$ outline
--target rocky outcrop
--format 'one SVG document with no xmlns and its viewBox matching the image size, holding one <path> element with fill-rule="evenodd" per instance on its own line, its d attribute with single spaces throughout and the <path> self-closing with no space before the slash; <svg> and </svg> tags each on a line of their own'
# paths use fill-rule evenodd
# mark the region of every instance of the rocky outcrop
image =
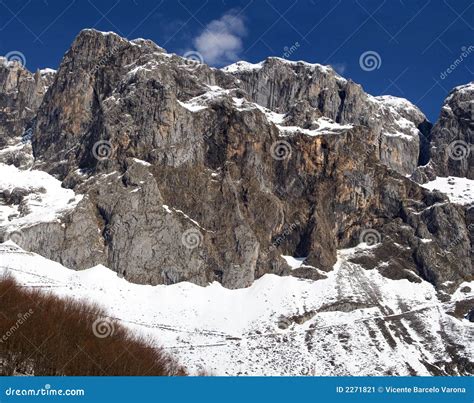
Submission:
<svg viewBox="0 0 474 403">
<path fill-rule="evenodd" d="M 271 58 L 258 65 L 239 64 L 219 71 L 170 54 L 148 40 L 127 41 L 115 34 L 86 30 L 81 32 L 63 59 L 55 79 L 38 110 L 34 126 L 33 147 L 35 166 L 59 177 L 66 186 L 85 197 L 57 223 L 30 225 L 21 229 L 26 243 L 22 246 L 79 270 L 101 262 L 134 282 L 156 284 L 190 281 L 203 285 L 216 279 L 229 288 L 247 287 L 266 272 L 317 279 L 333 268 L 337 250 L 367 241 L 379 243 L 377 259 L 385 261 L 383 272 L 390 277 L 423 278 L 442 288 L 446 280 L 457 284 L 473 275 L 465 210 L 449 203 L 443 195 L 423 189 L 403 175 L 413 173 L 420 157 L 419 139 L 429 125 L 421 112 L 407 101 L 392 97 L 370 97 L 356 84 L 346 80 L 327 67 Z M 304 270 L 291 271 L 280 254 L 306 258 Z M 438 258 L 448 246 L 450 253 Z"/>
<path fill-rule="evenodd" d="M 242 87 L 254 102 L 280 113 L 288 113 L 298 126 L 305 127 L 311 123 L 307 118 L 298 118 L 295 114 L 299 109 L 294 107 L 304 102 L 305 113 L 321 114 L 340 124 L 354 124 L 366 126 L 377 134 L 376 150 L 382 163 L 403 174 L 412 174 L 418 164 L 420 158 L 420 141 L 422 145 L 421 152 L 425 154 L 426 140 L 430 125 L 423 113 L 407 100 L 390 96 L 373 97 L 365 93 L 360 85 L 340 77 L 331 67 L 301 62 L 294 62 L 277 58 L 269 58 L 264 62 L 253 65 L 242 61 L 223 69 L 238 78 Z"/>
<path fill-rule="evenodd" d="M 19 62 L 9 62 L 4 58 L 0 58 L 0 146 L 5 146 L 10 138 L 21 136 L 32 126 L 32 121 L 47 89 L 54 79 L 54 71 L 48 69 L 44 70 L 40 70 L 33 74 L 28 71 Z"/>
<path fill-rule="evenodd" d="M 37 111 L 48 88 L 54 79 L 54 70 L 49 69 L 39 70 L 34 74 L 30 72 L 18 62 L 8 61 L 4 58 L 0 58 L 0 163 L 24 167 L 32 165 L 31 148 L 29 142 L 32 136 L 32 128 Z"/>
<path fill-rule="evenodd" d="M 11 239 L 29 253 L 8 242 L 0 253 L 10 269 L 51 287 L 46 275 L 35 276 L 22 258 L 34 252 L 78 271 L 102 264 L 131 282 L 156 285 L 189 281 L 203 286 L 215 280 L 228 288 L 249 288 L 231 293 L 216 284 L 204 290 L 184 284 L 172 287 L 191 308 L 187 311 L 159 286 L 145 300 L 154 302 L 144 317 L 162 335 L 172 331 L 178 349 L 191 364 L 202 362 L 201 349 L 192 348 L 194 341 L 220 346 L 212 353 L 222 373 L 348 375 L 471 375 L 468 320 L 472 320 L 472 294 L 469 281 L 473 280 L 471 245 L 474 239 L 474 208 L 449 201 L 446 195 L 417 185 L 436 175 L 472 176 L 472 159 L 450 160 L 448 146 L 456 139 L 471 145 L 472 117 L 468 113 L 473 97 L 471 86 L 459 87 L 452 92 L 434 129 L 417 107 L 405 100 L 389 96 L 371 97 L 358 85 L 337 75 L 330 67 L 273 58 L 254 65 L 242 61 L 220 71 L 171 54 L 148 40 L 129 41 L 115 34 L 85 29 L 78 35 L 55 74 L 30 73 L 14 64 L 1 71 L 0 158 L 0 240 Z M 33 257 L 51 277 L 64 279 L 75 298 L 86 289 L 72 278 L 83 277 L 102 296 L 93 280 L 94 272 L 120 296 L 119 279 L 102 267 L 62 277 L 50 270 L 51 263 L 37 256 Z M 202 321 L 179 326 L 187 337 L 176 337 L 180 314 L 184 322 L 197 314 L 192 295 L 202 296 L 213 286 Z M 233 319 L 233 302 L 248 321 L 224 331 L 218 327 Z M 124 310 L 133 317 L 141 305 L 140 291 L 121 298 L 136 308 Z M 258 316 L 243 307 L 255 302 L 262 308 Z M 170 323 L 164 325 L 166 313 L 172 313 Z M 236 368 L 235 354 L 243 359 Z M 242 350 L 241 341 L 252 348 Z M 262 276 L 267 273 L 290 277 Z"/>
<path fill-rule="evenodd" d="M 470 179 L 474 179 L 474 154 L 473 150 L 474 136 L 474 108 L 473 104 L 474 94 L 474 82 L 457 87 L 449 94 L 444 103 L 438 120 L 434 126 L 431 135 L 431 162 L 425 167 L 421 167 L 416 176 L 418 180 L 425 181 L 428 179 L 432 179 L 436 176 L 451 176 L 466 177 Z"/>
</svg>

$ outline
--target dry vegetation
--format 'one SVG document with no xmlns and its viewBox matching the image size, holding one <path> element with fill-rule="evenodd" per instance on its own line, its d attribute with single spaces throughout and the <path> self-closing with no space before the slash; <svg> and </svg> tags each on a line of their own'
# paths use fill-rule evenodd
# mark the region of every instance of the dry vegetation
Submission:
<svg viewBox="0 0 474 403">
<path fill-rule="evenodd" d="M 0 281 L 0 375 L 15 375 L 22 374 L 43 376 L 54 375 L 146 375 L 153 376 L 186 375 L 186 371 L 170 356 L 162 350 L 153 347 L 145 340 L 134 336 L 116 321 L 107 320 L 107 337 L 97 337 L 92 329 L 97 328 L 97 320 L 104 317 L 104 312 L 98 307 L 88 303 L 64 299 L 39 291 L 20 287 L 11 277 L 2 277 Z"/>
</svg>

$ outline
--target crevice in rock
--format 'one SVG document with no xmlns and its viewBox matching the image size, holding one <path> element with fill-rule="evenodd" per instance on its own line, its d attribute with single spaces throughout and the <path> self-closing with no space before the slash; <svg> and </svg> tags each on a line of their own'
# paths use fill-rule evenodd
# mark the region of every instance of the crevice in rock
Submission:
<svg viewBox="0 0 474 403">
<path fill-rule="evenodd" d="M 299 240 L 294 250 L 293 255 L 295 257 L 304 257 L 309 256 L 311 249 L 311 234 L 313 230 L 313 225 L 309 225 L 302 229 L 302 231 L 299 235 Z"/>
<path fill-rule="evenodd" d="M 340 103 L 338 109 L 336 119 L 336 123 L 341 123 L 341 119 L 344 106 L 345 102 L 346 95 L 346 91 L 345 90 L 341 90 L 337 92 L 340 99 Z"/>
<path fill-rule="evenodd" d="M 109 243 L 111 239 L 112 233 L 110 226 L 109 227 L 110 222 L 110 218 L 105 209 L 99 206 L 97 208 L 98 217 L 102 222 L 98 225 L 102 228 L 101 235 L 107 245 Z"/>
<path fill-rule="evenodd" d="M 418 161 L 418 166 L 422 166 L 427 164 L 430 159 L 431 137 L 431 132 L 433 124 L 426 120 L 421 123 L 417 127 L 420 132 L 419 136 L 420 144 L 419 154 Z"/>
</svg>

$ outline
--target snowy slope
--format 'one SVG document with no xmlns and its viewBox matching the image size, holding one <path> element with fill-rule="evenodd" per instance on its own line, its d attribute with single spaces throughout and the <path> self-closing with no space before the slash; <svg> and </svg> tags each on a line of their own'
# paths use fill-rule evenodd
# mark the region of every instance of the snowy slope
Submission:
<svg viewBox="0 0 474 403">
<path fill-rule="evenodd" d="M 65 211 L 74 208 L 83 197 L 80 195 L 75 195 L 74 191 L 62 187 L 61 182 L 52 176 L 45 172 L 36 170 L 21 170 L 12 165 L 0 164 L 0 190 L 5 198 L 5 191 L 9 194 L 15 193 L 21 195 L 16 198 L 21 202 L 8 203 L 4 203 L 0 196 L 0 227 L 5 227 L 8 232 L 17 230 L 23 227 L 33 225 L 39 222 L 51 222 L 55 220 Z"/>
<path fill-rule="evenodd" d="M 434 180 L 421 185 L 423 187 L 432 191 L 437 190 L 446 194 L 452 203 L 461 204 L 469 204 L 474 203 L 474 180 L 460 177 L 451 177 L 438 177 Z"/>
<path fill-rule="evenodd" d="M 428 282 L 412 283 L 407 280 L 390 280 L 381 276 L 377 270 L 365 270 L 347 260 L 355 253 L 371 253 L 371 247 L 359 247 L 339 252 L 339 258 L 333 270 L 325 280 L 313 281 L 267 274 L 246 289 L 228 290 L 216 282 L 203 288 L 189 283 L 155 286 L 131 284 L 101 265 L 78 273 L 33 253 L 25 252 L 9 241 L 0 245 L 0 272 L 10 272 L 22 285 L 42 288 L 56 294 L 99 303 L 103 306 L 111 317 L 117 318 L 133 330 L 151 337 L 173 353 L 192 370 L 202 367 L 216 375 L 381 375 L 385 373 L 404 375 L 413 374 L 428 375 L 443 362 L 449 362 L 451 358 L 447 353 L 447 345 L 468 346 L 473 337 L 474 324 L 448 315 L 444 312 L 452 308 L 453 302 L 440 303 L 433 288 Z M 456 300 L 473 297 L 472 293 L 456 291 Z M 473 352 L 458 348 L 460 356 L 472 360 Z"/>
</svg>

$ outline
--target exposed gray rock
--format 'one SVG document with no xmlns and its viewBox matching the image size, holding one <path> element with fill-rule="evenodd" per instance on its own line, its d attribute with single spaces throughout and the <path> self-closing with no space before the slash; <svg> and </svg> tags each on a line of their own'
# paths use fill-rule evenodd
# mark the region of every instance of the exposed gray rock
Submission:
<svg viewBox="0 0 474 403">
<path fill-rule="evenodd" d="M 420 167 L 414 178 L 419 181 L 424 181 L 432 179 L 436 176 L 451 176 L 466 177 L 470 179 L 474 179 L 474 153 L 473 149 L 474 139 L 474 82 L 457 87 L 449 94 L 444 103 L 438 120 L 434 126 L 431 133 L 431 162 L 425 167 Z"/>
<path fill-rule="evenodd" d="M 441 194 L 431 193 L 402 175 L 413 173 L 419 158 L 419 139 L 428 124 L 423 114 L 407 101 L 392 97 L 370 97 L 356 84 L 341 78 L 330 68 L 272 58 L 250 69 L 248 65 L 218 70 L 171 55 L 148 40 L 128 41 L 116 35 L 87 30 L 81 32 L 63 59 L 55 79 L 38 110 L 34 127 L 33 147 L 36 168 L 44 169 L 64 180 L 63 184 L 86 196 L 75 211 L 69 212 L 60 224 L 38 225 L 25 230 L 29 248 L 79 270 L 101 262 L 132 281 L 153 284 L 190 281 L 203 285 L 216 279 L 229 288 L 246 287 L 265 273 L 323 278 L 320 270 L 330 271 L 336 261 L 336 250 L 357 244 L 367 228 L 380 235 L 388 267 L 383 270 L 388 276 L 421 277 L 440 287 L 445 280 L 457 284 L 473 275 L 465 211 L 450 204 Z M 291 272 L 280 254 L 305 257 L 307 264 L 317 269 Z M 438 258 L 449 245 L 449 255 Z"/>
<path fill-rule="evenodd" d="M 389 96 L 373 97 L 328 67 L 273 58 L 254 66 L 244 62 L 219 70 L 188 61 L 146 40 L 129 41 L 115 34 L 86 30 L 80 33 L 65 56 L 56 75 L 32 74 L 16 65 L 0 70 L 0 163 L 44 170 L 60 179 L 63 186 L 77 193 L 52 217 L 30 221 L 32 202 L 42 203 L 45 190 L 40 183 L 0 188 L 0 207 L 14 214 L 0 218 L 0 238 L 14 240 L 24 248 L 78 270 L 103 264 L 134 283 L 171 284 L 186 280 L 203 286 L 214 280 L 229 288 L 247 287 L 266 273 L 317 281 L 336 275 L 336 296 L 320 307 L 281 317 L 278 328 L 291 330 L 295 323 L 312 322 L 297 345 L 287 350 L 280 348 L 295 338 L 272 334 L 282 353 L 274 363 L 265 363 L 269 355 L 247 358 L 254 366 L 285 365 L 303 350 L 325 363 L 324 372 L 346 375 L 345 356 L 326 353 L 335 335 L 349 358 L 362 340 L 369 340 L 384 357 L 400 343 L 412 344 L 411 331 L 424 342 L 418 354 L 438 354 L 431 364 L 420 359 L 429 374 L 472 374 L 466 350 L 454 335 L 463 326 L 441 314 L 433 316 L 443 330 L 437 333 L 420 318 L 424 311 L 417 312 L 396 297 L 396 310 L 390 309 L 382 290 L 386 278 L 375 288 L 369 279 L 375 275 L 422 286 L 429 280 L 453 317 L 472 320 L 471 299 L 458 299 L 453 306 L 449 297 L 461 282 L 473 280 L 471 245 L 474 239 L 474 209 L 450 203 L 445 195 L 425 189 L 416 184 L 436 175 L 472 176 L 472 154 L 464 160 L 450 161 L 446 147 L 455 139 L 472 144 L 472 85 L 457 88 L 448 98 L 434 130 L 423 114 L 408 101 Z M 368 322 L 352 321 L 333 334 L 333 327 L 317 326 L 321 312 L 350 312 L 361 309 L 379 309 L 382 316 Z M 417 373 L 408 362 L 402 367 L 380 369 L 379 361 L 372 359 L 368 374 Z M 280 255 L 306 258 L 302 267 L 292 269 Z M 331 274 L 341 250 L 364 242 L 372 246 L 350 249 Z M 345 328 L 352 325 L 354 337 Z"/>
<path fill-rule="evenodd" d="M 40 70 L 33 74 L 17 62 L 10 62 L 0 56 L 0 163 L 26 168 L 33 164 L 32 151 L 30 143 L 35 116 L 44 95 L 54 79 L 55 71 L 50 69 Z"/>
<path fill-rule="evenodd" d="M 32 121 L 47 89 L 54 79 L 54 72 L 50 70 L 37 71 L 34 75 L 27 70 L 19 62 L 9 62 L 4 58 L 0 58 L 0 146 L 4 147 L 10 138 L 22 136 L 32 125 Z"/>
<path fill-rule="evenodd" d="M 305 114 L 312 113 L 312 119 L 320 113 L 338 123 L 345 124 L 349 123 L 367 126 L 376 133 L 376 150 L 382 163 L 403 174 L 411 174 L 417 166 L 420 155 L 420 137 L 425 144 L 425 137 L 429 131 L 430 124 L 419 109 L 406 100 L 390 96 L 373 97 L 365 93 L 360 85 L 339 76 L 331 67 L 301 62 L 291 62 L 284 59 L 270 58 L 256 66 L 240 62 L 223 69 L 239 78 L 239 84 L 250 96 L 254 102 L 280 113 L 288 113 L 293 124 L 306 128 L 309 122 L 307 117 L 299 115 L 299 110 L 304 110 Z M 305 106 L 297 108 L 303 101 Z"/>
</svg>

